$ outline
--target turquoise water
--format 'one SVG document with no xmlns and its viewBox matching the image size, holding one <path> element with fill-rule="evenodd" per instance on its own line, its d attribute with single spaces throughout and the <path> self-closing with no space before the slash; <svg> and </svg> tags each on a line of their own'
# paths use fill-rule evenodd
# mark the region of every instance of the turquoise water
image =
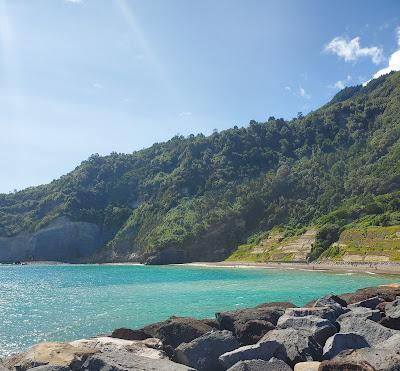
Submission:
<svg viewBox="0 0 400 371">
<path fill-rule="evenodd" d="M 270 301 L 291 301 L 299 306 L 324 294 L 352 291 L 358 288 L 396 281 L 393 277 L 373 275 L 327 273 L 289 270 L 259 269 L 210 268 L 175 266 L 158 267 L 154 266 L 127 266 L 65 265 L 63 266 L 0 266 L 0 357 L 26 348 L 35 343 L 42 341 L 71 340 L 108 332 L 119 327 L 127 327 L 136 328 L 145 324 L 165 319 L 171 315 L 202 317 L 212 317 L 216 311 L 235 309 Z"/>
</svg>

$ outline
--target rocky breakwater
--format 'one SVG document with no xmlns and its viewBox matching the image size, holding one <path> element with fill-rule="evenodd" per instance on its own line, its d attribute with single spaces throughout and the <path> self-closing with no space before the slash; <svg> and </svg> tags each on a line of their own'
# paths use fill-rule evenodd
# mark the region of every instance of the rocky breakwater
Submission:
<svg viewBox="0 0 400 371">
<path fill-rule="evenodd" d="M 98 371 L 147 370 L 252 371 L 269 370 L 273 371 L 332 370 L 400 370 L 400 285 L 361 289 L 353 293 L 326 296 L 299 308 L 290 303 L 283 302 L 267 303 L 251 308 L 217 313 L 215 319 L 198 320 L 190 318 L 176 317 L 138 329 L 117 329 L 108 337 L 102 337 L 65 343 L 44 343 L 36 345 L 28 351 L 6 359 L 0 367 L 7 369 L 45 371 L 89 370 Z"/>
</svg>

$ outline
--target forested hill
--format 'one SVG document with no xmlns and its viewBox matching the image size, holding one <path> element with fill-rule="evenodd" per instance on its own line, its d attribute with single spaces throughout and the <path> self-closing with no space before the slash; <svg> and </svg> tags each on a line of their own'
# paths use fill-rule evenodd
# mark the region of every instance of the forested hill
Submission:
<svg viewBox="0 0 400 371">
<path fill-rule="evenodd" d="M 311 223 L 321 229 L 311 258 L 315 258 L 332 242 L 338 238 L 337 231 L 349 222 L 367 217 L 371 225 L 400 223 L 400 75 L 398 71 L 371 81 L 366 87 L 358 86 L 342 90 L 325 106 L 305 116 L 288 121 L 271 117 L 265 122 L 251 121 L 247 127 L 236 127 L 208 136 L 200 135 L 185 137 L 177 136 L 164 143 L 158 143 L 146 149 L 129 154 L 93 155 L 70 173 L 48 184 L 9 194 L 0 194 L 0 234 L 3 242 L 0 249 L 9 249 L 16 236 L 34 236 L 37 242 L 39 232 L 66 220 L 96 225 L 98 229 L 97 250 L 88 258 L 96 261 L 145 260 L 154 263 L 215 260 L 225 259 L 240 243 L 253 239 L 276 226 L 283 225 L 287 233 L 295 233 Z M 55 240 L 51 238 L 46 247 L 50 251 Z"/>
</svg>

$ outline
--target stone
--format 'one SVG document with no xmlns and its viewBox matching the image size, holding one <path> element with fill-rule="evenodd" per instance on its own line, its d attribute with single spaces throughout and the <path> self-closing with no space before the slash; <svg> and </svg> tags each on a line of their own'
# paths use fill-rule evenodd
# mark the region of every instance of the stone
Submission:
<svg viewBox="0 0 400 371">
<path fill-rule="evenodd" d="M 176 348 L 174 358 L 178 362 L 194 368 L 200 371 L 209 371 L 222 369 L 218 358 L 223 354 L 239 348 L 239 343 L 232 333 L 226 330 L 222 331 L 216 331 L 210 332 L 200 337 L 195 339 L 188 343 L 183 343 Z"/>
<path fill-rule="evenodd" d="M 322 307 L 300 308 L 292 308 L 286 309 L 285 314 L 286 315 L 290 317 L 297 317 L 314 316 L 322 318 L 327 319 L 333 323 L 335 322 L 338 316 L 342 314 L 338 312 L 334 309 L 328 306 L 320 306 Z"/>
<path fill-rule="evenodd" d="M 83 347 L 81 346 L 103 352 L 109 352 L 109 353 L 125 351 L 143 357 L 154 359 L 159 359 L 166 358 L 165 352 L 161 350 L 162 348 L 162 344 L 160 340 L 155 338 L 149 338 L 141 341 L 133 340 L 127 340 L 109 337 L 99 337 L 95 338 L 78 340 L 68 343 L 74 346 Z"/>
<path fill-rule="evenodd" d="M 334 358 L 338 354 L 344 350 L 351 349 L 358 349 L 370 346 L 364 337 L 358 334 L 352 333 L 338 333 L 327 339 L 327 340 L 323 349 L 323 358 L 327 360 Z"/>
<path fill-rule="evenodd" d="M 371 320 L 375 322 L 379 322 L 381 320 L 382 316 L 381 312 L 377 309 L 371 309 L 363 307 L 355 307 L 350 309 L 350 311 L 343 314 L 338 317 L 337 322 L 341 322 L 344 318 L 351 317 L 356 317 L 362 319 L 367 319 Z"/>
<path fill-rule="evenodd" d="M 277 342 L 279 345 L 273 354 L 274 357 L 282 360 L 292 367 L 298 362 L 311 361 L 320 361 L 322 357 L 322 349 L 321 347 L 310 333 L 306 331 L 293 329 L 277 329 L 269 332 L 262 338 L 258 344 L 265 342 Z"/>
<path fill-rule="evenodd" d="M 347 317 L 340 321 L 340 333 L 355 333 L 363 336 L 370 346 L 373 346 L 382 342 L 388 339 L 397 332 L 396 331 L 385 327 L 377 323 L 370 320 L 366 320 L 354 317 Z"/>
<path fill-rule="evenodd" d="M 400 369 L 400 352 L 399 348 L 395 349 L 385 348 L 375 348 L 365 348 L 354 350 L 345 351 L 341 353 L 336 357 L 332 361 L 347 363 L 352 364 L 363 364 L 372 368 L 357 368 L 361 370 L 388 371 L 394 371 Z M 355 368 L 346 368 L 346 370 L 352 370 Z M 331 367 L 329 370 L 333 370 Z"/>
<path fill-rule="evenodd" d="M 351 304 L 362 301 L 375 296 L 379 296 L 381 298 L 385 301 L 390 302 L 396 300 L 396 296 L 400 296 L 400 287 L 395 286 L 391 287 L 386 285 L 385 286 L 364 288 L 363 289 L 359 289 L 355 292 L 351 293 L 347 293 L 339 295 L 340 298 L 344 300 L 349 304 Z"/>
<path fill-rule="evenodd" d="M 251 320 L 246 322 L 236 321 L 235 324 L 235 335 L 241 345 L 248 345 L 257 343 L 267 332 L 275 328 L 270 322 L 262 320 Z"/>
<path fill-rule="evenodd" d="M 338 360 L 324 361 L 320 364 L 318 371 L 376 371 L 371 365 L 366 362 L 362 361 L 342 360 Z"/>
<path fill-rule="evenodd" d="M 284 329 L 291 328 L 299 330 L 303 330 L 308 332 L 315 338 L 318 343 L 322 346 L 324 345 L 326 340 L 338 331 L 334 324 L 329 320 L 318 317 L 312 315 L 303 317 L 291 317 L 285 314 L 278 320 L 277 327 L 279 329 Z"/>
<path fill-rule="evenodd" d="M 36 367 L 35 367 L 28 370 L 37 371 L 71 371 L 71 368 L 62 366 L 44 365 Z M 3 370 L 0 368 L 1 371 L 5 371 Z M 8 369 L 7 371 L 9 371 Z"/>
<path fill-rule="evenodd" d="M 18 371 L 24 371 L 31 368 L 48 365 L 51 366 L 58 366 L 66 368 L 79 368 L 85 361 L 89 357 L 98 352 L 98 350 L 82 346 L 74 346 L 67 343 L 48 342 L 44 343 L 40 343 L 32 347 L 26 352 L 11 357 L 4 362 L 4 367 L 11 369 L 18 369 Z"/>
<path fill-rule="evenodd" d="M 219 325 L 217 321 L 215 320 L 217 319 L 211 319 L 208 318 L 199 320 L 201 322 L 212 328 L 219 330 Z"/>
<path fill-rule="evenodd" d="M 81 371 L 151 371 L 194 371 L 194 369 L 171 361 L 167 359 L 150 359 L 145 357 L 141 357 L 132 353 L 126 352 L 117 352 L 108 352 L 96 354 L 88 358 L 82 366 Z"/>
<path fill-rule="evenodd" d="M 219 324 L 221 330 L 227 330 L 231 331 L 235 333 L 235 322 L 240 323 L 244 323 L 251 320 L 261 320 L 269 322 L 275 326 L 280 316 L 284 315 L 285 308 L 277 306 L 270 306 L 267 304 L 254 308 L 242 309 L 234 311 L 216 313 L 216 318 Z"/>
<path fill-rule="evenodd" d="M 368 308 L 370 309 L 374 309 L 381 303 L 385 300 L 378 296 L 373 296 L 375 297 L 368 298 L 364 300 L 348 305 L 349 308 L 360 307 Z"/>
<path fill-rule="evenodd" d="M 194 339 L 199 337 L 213 330 L 213 328 L 199 320 L 185 317 L 172 317 L 166 321 L 165 321 L 145 326 L 142 330 L 152 337 L 160 339 L 164 345 L 164 349 L 170 357 L 172 356 L 173 350 L 182 343 L 188 343 Z"/>
<path fill-rule="evenodd" d="M 385 309 L 386 316 L 391 318 L 394 319 L 400 319 L 400 298 L 399 296 L 396 300 L 390 303 L 386 304 Z"/>
<path fill-rule="evenodd" d="M 241 361 L 237 363 L 228 369 L 228 371 L 292 371 L 292 368 L 290 367 L 284 362 L 275 358 L 271 358 L 269 361 L 259 360 L 261 359 Z"/>
<path fill-rule="evenodd" d="M 244 346 L 229 352 L 222 354 L 219 358 L 222 365 L 227 369 L 231 367 L 237 363 L 241 361 L 252 360 L 256 359 L 261 360 L 268 361 L 273 357 L 274 353 L 280 346 L 278 342 L 274 340 L 269 341 L 259 342 L 257 344 Z"/>
<path fill-rule="evenodd" d="M 342 307 L 347 307 L 347 302 L 338 296 L 334 295 L 327 295 L 317 300 L 312 306 L 315 307 L 326 306 L 339 305 Z"/>
<path fill-rule="evenodd" d="M 263 303 L 256 306 L 255 308 L 269 308 L 271 307 L 276 308 L 276 307 L 284 309 L 290 308 L 294 308 L 297 306 L 290 302 L 266 302 L 268 303 Z"/>
<path fill-rule="evenodd" d="M 294 371 L 318 371 L 319 367 L 319 365 L 322 363 L 318 361 L 309 361 L 307 362 L 303 362 L 297 363 L 294 367 Z"/>
<path fill-rule="evenodd" d="M 120 329 L 116 329 L 112 332 L 111 337 L 116 338 L 127 340 L 143 340 L 148 338 L 152 336 L 147 334 L 142 330 L 134 330 L 126 328 L 118 328 Z"/>
<path fill-rule="evenodd" d="M 383 342 L 376 345 L 375 348 L 379 348 L 396 349 L 400 349 L 400 333 L 396 333 L 396 334 L 390 337 L 390 338 Z"/>
<path fill-rule="evenodd" d="M 383 317 L 378 323 L 387 328 L 396 330 L 400 330 L 400 318 L 396 318 L 396 319 L 388 317 Z"/>
</svg>

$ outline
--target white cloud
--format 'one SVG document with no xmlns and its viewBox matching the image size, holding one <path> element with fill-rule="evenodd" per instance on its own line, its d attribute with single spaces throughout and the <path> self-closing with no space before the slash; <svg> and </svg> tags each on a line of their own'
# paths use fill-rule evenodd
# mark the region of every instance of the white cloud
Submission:
<svg viewBox="0 0 400 371">
<path fill-rule="evenodd" d="M 285 86 L 285 88 L 284 89 L 289 92 L 291 92 L 291 90 L 292 90 L 290 86 Z"/>
<path fill-rule="evenodd" d="M 372 79 L 369 80 L 363 83 L 363 86 L 367 85 L 369 81 L 391 72 L 392 71 L 399 71 L 400 69 L 400 28 L 399 26 L 396 30 L 397 43 L 399 48 L 397 51 L 396 51 L 389 57 L 388 66 L 384 68 L 379 70 L 373 75 Z"/>
<path fill-rule="evenodd" d="M 346 84 L 352 80 L 352 78 L 349 74 L 346 78 L 346 79 L 336 81 L 333 85 L 330 85 L 329 88 L 337 90 L 341 90 L 345 88 L 348 85 Z"/>
<path fill-rule="evenodd" d="M 64 0 L 64 1 L 72 3 L 80 3 L 84 0 Z"/>
<path fill-rule="evenodd" d="M 188 111 L 182 111 L 184 112 L 180 112 L 178 115 L 178 116 L 183 117 L 187 117 L 192 116 L 192 112 Z"/>
<path fill-rule="evenodd" d="M 300 96 L 308 100 L 312 97 L 307 93 L 303 87 L 301 87 L 300 86 L 299 91 Z"/>
<path fill-rule="evenodd" d="M 355 61 L 362 57 L 370 57 L 373 63 L 378 64 L 383 61 L 383 49 L 376 46 L 366 47 L 360 47 L 360 38 L 356 37 L 349 41 L 342 37 L 336 37 L 326 46 L 324 50 L 329 53 L 338 55 L 339 57 L 343 58 L 346 62 Z"/>
</svg>

